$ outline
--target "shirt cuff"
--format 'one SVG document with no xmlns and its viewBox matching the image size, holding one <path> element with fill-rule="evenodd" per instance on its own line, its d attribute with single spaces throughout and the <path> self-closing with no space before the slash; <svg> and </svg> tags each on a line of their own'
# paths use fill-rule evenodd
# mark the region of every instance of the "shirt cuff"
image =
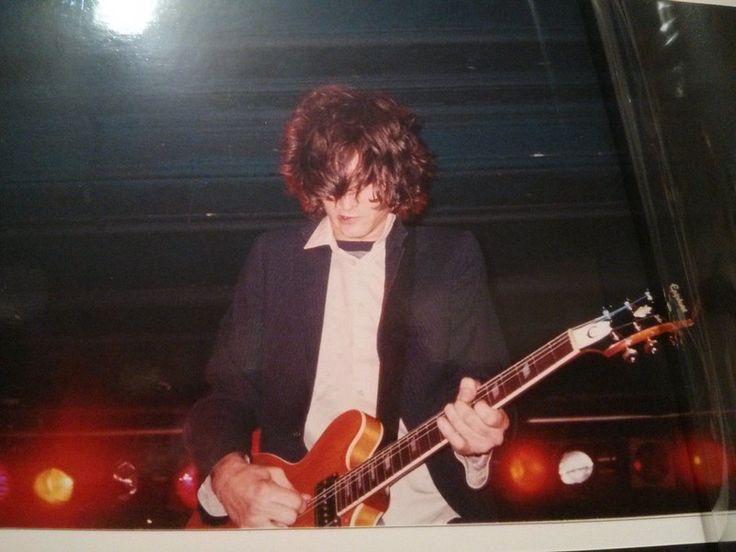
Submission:
<svg viewBox="0 0 736 552">
<path fill-rule="evenodd" d="M 224 517 L 228 515 L 222 504 L 217 497 L 214 492 L 211 485 L 211 476 L 208 475 L 207 477 L 198 489 L 197 496 L 199 503 L 206 513 L 214 517 Z"/>
<path fill-rule="evenodd" d="M 475 456 L 464 456 L 454 452 L 455 456 L 463 466 L 465 470 L 466 482 L 469 487 L 476 490 L 485 486 L 489 479 L 489 465 L 492 452 L 486 454 Z"/>
</svg>

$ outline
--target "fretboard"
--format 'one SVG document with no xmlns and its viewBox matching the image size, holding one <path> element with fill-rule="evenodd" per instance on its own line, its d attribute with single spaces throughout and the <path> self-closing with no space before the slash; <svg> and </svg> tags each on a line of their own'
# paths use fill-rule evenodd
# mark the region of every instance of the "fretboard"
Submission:
<svg viewBox="0 0 736 552">
<path fill-rule="evenodd" d="M 437 414 L 396 441 L 378 451 L 374 456 L 337 479 L 325 492 L 323 499 L 333 501 L 339 513 L 343 513 L 408 473 L 445 445 L 447 441 L 437 427 L 437 420 L 442 414 Z M 499 408 L 578 355 L 579 351 L 573 347 L 567 331 L 483 384 L 479 389 L 474 402 L 485 400 L 492 406 Z"/>
</svg>

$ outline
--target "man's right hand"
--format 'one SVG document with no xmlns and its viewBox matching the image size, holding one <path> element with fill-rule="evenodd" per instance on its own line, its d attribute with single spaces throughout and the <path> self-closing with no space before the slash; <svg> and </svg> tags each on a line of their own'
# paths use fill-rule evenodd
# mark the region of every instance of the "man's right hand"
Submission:
<svg viewBox="0 0 736 552">
<path fill-rule="evenodd" d="M 251 464 L 242 456 L 236 453 L 230 453 L 220 459 L 211 472 L 213 490 L 234 524 L 240 527 L 286 527 L 292 525 L 300 514 L 304 512 L 309 496 L 299 493 L 287 479 L 282 469 Z"/>
</svg>

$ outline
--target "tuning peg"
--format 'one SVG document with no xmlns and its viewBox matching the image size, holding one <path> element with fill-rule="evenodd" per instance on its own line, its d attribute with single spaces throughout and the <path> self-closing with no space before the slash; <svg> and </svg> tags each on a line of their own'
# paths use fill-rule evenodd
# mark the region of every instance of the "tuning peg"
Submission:
<svg viewBox="0 0 736 552">
<path fill-rule="evenodd" d="M 622 356 L 624 361 L 630 364 L 632 364 L 636 362 L 638 358 L 638 351 L 630 347 L 627 347 Z"/>
<path fill-rule="evenodd" d="M 654 354 L 658 353 L 659 349 L 658 348 L 658 344 L 655 340 L 651 339 L 647 339 L 644 345 L 644 349 L 645 353 L 650 354 Z"/>
</svg>

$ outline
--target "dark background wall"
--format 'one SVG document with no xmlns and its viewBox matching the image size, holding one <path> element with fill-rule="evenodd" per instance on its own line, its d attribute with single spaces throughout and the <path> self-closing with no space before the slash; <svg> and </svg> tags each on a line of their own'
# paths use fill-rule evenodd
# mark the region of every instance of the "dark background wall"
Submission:
<svg viewBox="0 0 736 552">
<path fill-rule="evenodd" d="M 77 362 L 99 343 L 102 355 L 117 351 L 89 370 L 115 374 L 130 347 L 140 356 L 139 341 L 159 355 L 192 353 L 160 367 L 187 386 L 199 378 L 202 358 L 252 237 L 265 228 L 299 221 L 296 204 L 284 195 L 277 170 L 280 135 L 284 120 L 302 92 L 320 84 L 334 82 L 386 90 L 413 107 L 424 122 L 424 137 L 438 157 L 439 173 L 434 186 L 434 204 L 425 222 L 472 227 L 487 252 L 490 280 L 513 354 L 518 357 L 568 326 L 594 316 L 602 306 L 643 291 L 642 260 L 626 196 L 583 14 L 577 2 L 425 2 L 421 3 L 269 2 L 162 2 L 140 35 L 115 32 L 116 19 L 105 22 L 105 1 L 94 2 L 14 2 L 3 9 L 0 58 L 2 270 L 7 283 L 2 306 L 3 320 L 23 343 L 16 363 L 38 358 L 39 348 L 54 358 L 43 357 L 44 371 L 69 359 L 58 349 L 82 347 Z"/>
<path fill-rule="evenodd" d="M 237 274 L 254 237 L 262 230 L 301 221 L 296 204 L 285 196 L 277 169 L 281 128 L 300 94 L 323 83 L 339 83 L 386 90 L 417 111 L 439 167 L 432 208 L 423 223 L 466 227 L 476 233 L 486 256 L 491 288 L 513 358 L 518 359 L 565 329 L 660 284 L 652 267 L 649 241 L 590 4 L 568 0 L 520 0 L 395 2 L 223 1 L 159 0 L 145 28 L 119 29 L 122 20 L 109 15 L 109 0 L 31 0 L 4 3 L 0 15 L 0 427 L 5 433 L 75 428 L 165 430 L 175 437 L 186 409 L 205 390 L 203 368 Z M 676 388 L 681 379 L 677 369 L 662 357 L 633 366 L 594 358 L 577 363 L 518 402 L 518 428 L 532 418 L 663 415 L 690 408 Z M 631 433 L 661 431 L 653 424 L 643 429 L 607 426 L 604 440 L 627 448 Z M 602 434 L 599 426 L 582 431 L 556 425 L 554 440 Z M 538 515 L 517 506 L 508 510 L 509 518 Z"/>
</svg>

